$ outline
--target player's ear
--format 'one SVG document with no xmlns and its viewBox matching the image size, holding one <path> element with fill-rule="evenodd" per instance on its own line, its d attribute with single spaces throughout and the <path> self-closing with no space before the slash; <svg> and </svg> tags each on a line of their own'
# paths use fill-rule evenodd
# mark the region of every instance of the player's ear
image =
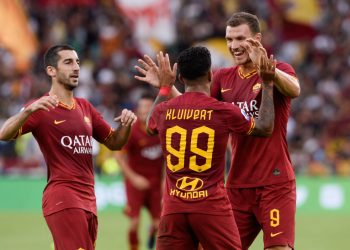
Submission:
<svg viewBox="0 0 350 250">
<path fill-rule="evenodd" d="M 259 41 L 260 43 L 262 39 L 262 34 L 261 33 L 257 33 L 256 35 L 255 33 L 255 39 Z"/>
<path fill-rule="evenodd" d="M 56 76 L 56 71 L 55 67 L 51 66 L 47 66 L 46 69 L 47 76 L 48 74 L 51 78 L 52 77 Z"/>
</svg>

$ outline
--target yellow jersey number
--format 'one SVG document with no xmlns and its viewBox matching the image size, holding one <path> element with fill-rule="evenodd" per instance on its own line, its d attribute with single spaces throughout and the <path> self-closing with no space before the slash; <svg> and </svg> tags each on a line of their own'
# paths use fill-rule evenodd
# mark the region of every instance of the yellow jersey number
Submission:
<svg viewBox="0 0 350 250">
<path fill-rule="evenodd" d="M 202 172 L 210 168 L 211 168 L 212 158 L 214 145 L 214 141 L 215 131 L 210 128 L 205 126 L 201 126 L 190 131 L 191 133 L 190 150 L 194 155 L 190 156 L 189 161 L 189 168 L 194 171 L 198 172 Z M 167 129 L 166 132 L 166 149 L 169 153 L 166 158 L 168 168 L 173 172 L 179 171 L 184 168 L 185 154 L 188 130 L 185 129 L 179 126 L 174 126 Z M 207 149 L 205 150 L 198 148 L 198 138 L 201 133 L 208 135 L 207 145 Z M 172 147 L 172 136 L 176 133 L 180 135 L 180 141 L 177 149 Z M 196 161 L 197 155 L 202 157 L 206 159 L 205 163 L 201 165 L 197 165 Z M 178 159 L 177 164 L 172 164 L 171 159 L 172 157 L 176 157 Z"/>
<path fill-rule="evenodd" d="M 270 210 L 270 226 L 272 227 L 276 227 L 280 225 L 280 211 L 277 209 L 274 209 Z"/>
</svg>

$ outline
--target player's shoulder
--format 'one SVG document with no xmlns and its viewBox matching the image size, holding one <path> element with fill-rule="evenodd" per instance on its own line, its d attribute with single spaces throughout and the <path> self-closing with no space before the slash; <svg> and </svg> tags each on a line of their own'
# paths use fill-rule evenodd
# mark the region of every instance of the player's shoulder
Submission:
<svg viewBox="0 0 350 250">
<path fill-rule="evenodd" d="M 172 102 L 174 98 L 173 99 L 162 102 L 156 105 L 153 109 L 152 115 L 150 116 L 155 117 L 157 117 L 158 116 L 166 110 L 169 105 L 169 102 Z"/>
<path fill-rule="evenodd" d="M 23 108 L 26 107 L 27 107 L 33 103 L 41 98 L 42 97 L 37 97 L 39 98 L 35 98 L 28 101 L 24 104 Z"/>
<path fill-rule="evenodd" d="M 226 67 L 220 68 L 215 71 L 214 72 L 214 76 L 218 77 L 219 76 L 221 77 L 233 74 L 238 71 L 238 66 L 229 66 L 231 67 Z"/>
<path fill-rule="evenodd" d="M 74 97 L 75 101 L 79 104 L 88 105 L 92 105 L 89 101 L 84 98 L 76 97 Z"/>
<path fill-rule="evenodd" d="M 234 104 L 227 102 L 220 101 L 213 97 L 209 96 L 207 96 L 207 98 L 205 100 L 205 105 L 209 107 L 215 111 L 219 111 L 221 112 L 225 111 L 229 111 L 233 109 Z"/>
<path fill-rule="evenodd" d="M 76 106 L 79 106 L 84 109 L 95 109 L 95 108 L 92 103 L 91 103 L 86 99 L 84 98 L 74 97 L 76 104 Z"/>
<path fill-rule="evenodd" d="M 288 63 L 280 61 L 277 61 L 276 68 L 278 68 L 280 70 L 290 74 L 293 73 L 291 74 L 295 74 L 295 71 L 293 67 Z"/>
</svg>

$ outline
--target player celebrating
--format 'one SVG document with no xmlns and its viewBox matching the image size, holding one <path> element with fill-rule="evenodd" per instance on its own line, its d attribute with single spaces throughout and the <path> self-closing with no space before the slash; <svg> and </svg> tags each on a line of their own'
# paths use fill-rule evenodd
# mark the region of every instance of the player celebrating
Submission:
<svg viewBox="0 0 350 250">
<path fill-rule="evenodd" d="M 46 72 L 51 79 L 51 88 L 48 94 L 30 102 L 17 114 L 9 118 L 0 129 L 0 140 L 7 140 L 14 139 L 25 133 L 31 132 L 37 140 L 45 159 L 48 169 L 47 184 L 44 191 L 42 204 L 44 216 L 53 238 L 56 250 L 79 249 L 91 250 L 95 248 L 95 243 L 97 235 L 97 224 L 96 201 L 94 190 L 94 179 L 92 159 L 92 137 L 112 150 L 119 150 L 127 142 L 131 126 L 136 120 L 136 116 L 130 111 L 124 109 L 121 115 L 114 120 L 121 124 L 117 129 L 113 129 L 104 121 L 102 117 L 88 101 L 73 96 L 73 89 L 78 86 L 79 70 L 79 59 L 75 50 L 67 45 L 58 45 L 49 48 L 44 57 Z"/>
<path fill-rule="evenodd" d="M 161 88 L 150 115 L 148 126 L 150 133 L 159 134 L 167 165 L 166 172 L 166 189 L 163 196 L 163 207 L 157 241 L 157 250 L 197 249 L 199 241 L 205 249 L 241 249 L 241 245 L 231 206 L 224 187 L 224 173 L 225 155 L 228 136 L 232 132 L 244 135 L 267 136 L 272 133 L 274 117 L 272 79 L 275 73 L 275 63 L 273 58 L 261 57 L 260 74 L 264 80 L 262 87 L 263 91 L 259 117 L 255 118 L 246 115 L 244 111 L 235 106 L 228 103 L 222 103 L 209 96 L 212 76 L 211 67 L 211 59 L 209 51 L 203 47 L 194 47 L 183 51 L 178 58 L 179 78 L 185 85 L 185 93 L 167 102 L 159 103 L 166 100 L 171 88 L 170 83 L 174 83 L 176 75 L 176 64 L 171 70 L 168 55 L 164 57 L 162 53 L 157 55 L 159 67 L 158 73 Z"/>
<path fill-rule="evenodd" d="M 146 129 L 146 119 L 153 103 L 154 98 L 150 95 L 144 94 L 138 101 L 136 111 L 138 119 L 131 131 L 130 137 L 127 143 L 121 151 L 116 152 L 116 156 L 125 178 L 125 183 L 127 202 L 125 213 L 130 217 L 130 223 L 128 235 L 129 241 L 129 250 L 135 250 L 139 249 L 138 229 L 139 227 L 139 218 L 141 207 L 144 206 L 148 209 L 152 218 L 152 225 L 150 231 L 148 243 L 148 248 L 152 249 L 154 245 L 156 232 L 158 227 L 161 210 L 161 199 L 162 179 L 164 163 L 161 146 L 158 137 L 148 135 Z"/>
<path fill-rule="evenodd" d="M 273 80 L 275 88 L 274 95 L 275 117 L 274 131 L 271 137 L 265 139 L 246 137 L 236 134 L 232 134 L 232 158 L 231 167 L 226 185 L 241 238 L 243 249 L 248 249 L 262 228 L 264 234 L 264 249 L 277 250 L 294 248 L 294 237 L 296 202 L 296 193 L 295 178 L 288 151 L 286 137 L 286 131 L 288 119 L 290 112 L 291 99 L 299 95 L 300 87 L 293 68 L 288 64 L 280 62 L 276 66 L 276 73 Z M 219 100 L 234 103 L 254 117 L 258 116 L 258 108 L 261 102 L 261 79 L 257 72 L 259 65 L 258 59 L 251 50 L 255 43 L 260 47 L 261 36 L 258 18 L 248 13 L 243 12 L 233 14 L 227 23 L 226 32 L 226 39 L 229 50 L 238 66 L 222 69 L 216 73 L 211 91 L 211 95 Z"/>
<path fill-rule="evenodd" d="M 295 228 L 296 194 L 295 176 L 292 167 L 288 151 L 286 136 L 287 123 L 290 112 L 291 99 L 297 97 L 300 93 L 300 86 L 294 70 L 289 64 L 278 62 L 273 80 L 274 84 L 274 101 L 276 116 L 272 137 L 262 139 L 233 134 L 232 143 L 232 155 L 230 171 L 227 181 L 227 190 L 240 234 L 243 249 L 248 249 L 262 228 L 264 234 L 264 248 L 270 250 L 285 250 L 294 248 Z M 226 39 L 228 48 L 237 66 L 220 69 L 214 76 L 211 92 L 211 96 L 219 100 L 236 104 L 250 115 L 257 118 L 259 114 L 258 108 L 261 104 L 262 80 L 258 73 L 261 55 L 266 53 L 264 49 L 256 50 L 256 47 L 264 48 L 260 42 L 262 37 L 258 18 L 254 15 L 244 12 L 239 12 L 232 15 L 227 23 L 226 32 Z M 150 57 L 146 55 L 144 60 L 139 60 L 143 68 L 136 66 L 137 70 L 145 76 L 136 76 L 136 79 L 147 82 L 155 86 L 159 86 L 159 82 L 153 62 Z M 172 97 L 180 94 L 173 86 Z"/>
</svg>

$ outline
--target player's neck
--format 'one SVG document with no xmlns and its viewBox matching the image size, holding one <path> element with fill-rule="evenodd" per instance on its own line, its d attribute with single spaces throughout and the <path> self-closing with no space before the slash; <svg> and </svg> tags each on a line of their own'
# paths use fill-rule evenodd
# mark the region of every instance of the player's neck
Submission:
<svg viewBox="0 0 350 250">
<path fill-rule="evenodd" d="M 49 92 L 50 97 L 51 96 L 56 95 L 58 98 L 60 103 L 64 104 L 66 106 L 70 107 L 74 105 L 74 102 L 73 91 L 64 89 L 65 88 L 59 88 L 52 86 Z"/>
<path fill-rule="evenodd" d="M 253 63 L 251 62 L 247 63 L 244 64 L 240 65 L 239 66 L 239 67 L 241 71 L 244 75 L 249 74 L 252 72 L 257 70 Z"/>
<path fill-rule="evenodd" d="M 210 87 L 205 86 L 201 85 L 191 85 L 193 86 L 186 85 L 185 88 L 185 92 L 198 92 L 203 93 L 207 95 L 211 94 L 210 93 Z"/>
</svg>

